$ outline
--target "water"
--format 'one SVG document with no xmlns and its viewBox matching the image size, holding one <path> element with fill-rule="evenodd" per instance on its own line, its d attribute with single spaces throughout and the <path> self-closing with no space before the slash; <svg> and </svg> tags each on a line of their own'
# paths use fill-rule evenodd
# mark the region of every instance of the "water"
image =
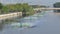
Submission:
<svg viewBox="0 0 60 34">
<path fill-rule="evenodd" d="M 29 34 L 30 33 L 30 34 L 37 34 L 38 33 L 39 34 L 41 32 L 42 33 L 42 31 L 44 32 L 44 30 L 40 30 L 43 29 L 43 26 L 45 25 L 46 28 L 46 24 L 44 23 L 46 20 L 45 19 L 49 18 L 49 14 L 50 14 L 50 12 L 42 12 L 42 13 L 38 13 L 31 16 L 25 17 L 20 19 L 19 18 L 17 20 L 19 20 L 19 22 L 12 22 L 10 24 L 3 24 L 1 25 L 1 29 L 0 29 L 1 30 L 1 33 L 0 34 Z M 24 23 L 24 25 L 22 26 L 22 28 L 20 26 L 21 23 Z M 46 13 L 45 15 L 44 13 Z M 50 16 L 50 17 L 52 17 Z M 43 25 L 43 24 L 45 24 Z M 37 32 L 37 31 L 39 31 Z M 53 15 L 53 14 L 52 14 Z M 49 21 L 50 22 L 50 21 Z M 25 28 L 24 27 L 25 27 Z"/>
<path fill-rule="evenodd" d="M 1 33 L 0 34 L 21 34 L 21 32 L 19 31 L 26 29 L 24 28 L 23 27 L 27 27 L 27 29 L 32 28 L 33 28 L 37 27 L 38 23 L 39 22 L 41 21 L 39 21 L 41 17 L 42 17 L 44 12 L 42 13 L 38 13 L 31 16 L 26 17 L 22 18 L 17 18 L 16 20 L 20 21 L 18 22 L 13 22 L 9 23 L 10 21 L 8 23 L 10 24 L 4 24 L 6 23 L 5 21 L 3 25 L 3 23 L 1 23 L 0 28 Z M 26 23 L 22 26 L 22 29 L 20 26 L 21 24 L 19 23 Z"/>
</svg>

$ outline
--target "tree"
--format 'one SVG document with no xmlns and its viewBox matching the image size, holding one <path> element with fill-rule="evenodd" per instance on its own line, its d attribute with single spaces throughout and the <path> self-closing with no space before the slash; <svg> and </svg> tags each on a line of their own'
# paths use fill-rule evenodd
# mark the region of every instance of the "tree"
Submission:
<svg viewBox="0 0 60 34">
<path fill-rule="evenodd" d="M 57 2 L 53 4 L 53 7 L 56 8 L 60 8 L 60 2 Z M 54 12 L 60 12 L 60 10 L 54 10 Z"/>
<path fill-rule="evenodd" d="M 30 15 L 34 13 L 33 8 L 32 7 L 27 4 L 29 3 L 22 3 L 24 4 L 18 3 L 16 4 L 5 5 L 7 6 L 9 10 L 13 10 L 14 13 L 14 9 L 17 13 L 17 11 L 21 12 L 25 12 L 27 16 L 27 12 L 29 16 Z M 6 7 L 6 9 L 7 9 L 7 8 Z"/>
<path fill-rule="evenodd" d="M 59 8 L 60 6 L 60 2 L 57 2 L 53 4 L 53 7 L 55 7 Z"/>
<path fill-rule="evenodd" d="M 1 10 L 3 6 L 1 2 L 0 4 L 0 13 L 1 15 Z"/>
<path fill-rule="evenodd" d="M 16 10 L 21 11 L 19 12 L 23 11 L 23 7 L 22 4 L 16 4 L 15 8 L 16 6 Z"/>
<path fill-rule="evenodd" d="M 1 10 L 3 6 L 1 2 L 0 4 L 0 8 Z"/>
<path fill-rule="evenodd" d="M 2 11 L 3 9 L 3 13 L 9 13 L 9 9 L 5 6 L 3 6 Z"/>
</svg>

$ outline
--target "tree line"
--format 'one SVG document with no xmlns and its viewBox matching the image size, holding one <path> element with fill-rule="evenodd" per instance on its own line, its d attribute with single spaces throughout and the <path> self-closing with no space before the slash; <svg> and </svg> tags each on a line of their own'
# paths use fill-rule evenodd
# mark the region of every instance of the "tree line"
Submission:
<svg viewBox="0 0 60 34">
<path fill-rule="evenodd" d="M 25 11 L 27 15 L 32 15 L 34 13 L 33 6 L 32 8 L 29 4 L 28 6 L 28 3 L 26 3 L 20 4 L 22 3 L 11 4 L 3 5 L 1 2 L 0 5 L 0 14 L 10 13 L 15 12 L 23 12 L 24 9 L 24 13 Z"/>
<path fill-rule="evenodd" d="M 53 7 L 56 8 L 60 8 L 60 2 L 57 2 L 53 4 Z M 54 10 L 54 12 L 60 12 L 60 10 Z"/>
</svg>

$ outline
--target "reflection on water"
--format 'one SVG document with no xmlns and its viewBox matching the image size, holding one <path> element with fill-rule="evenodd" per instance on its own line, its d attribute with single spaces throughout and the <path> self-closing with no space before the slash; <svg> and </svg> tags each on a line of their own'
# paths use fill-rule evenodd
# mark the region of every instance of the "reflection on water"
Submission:
<svg viewBox="0 0 60 34">
<path fill-rule="evenodd" d="M 38 22 L 41 22 L 39 21 L 41 16 L 44 16 L 42 15 L 46 12 L 41 12 L 43 13 L 38 13 L 31 16 L 26 17 L 22 18 L 9 19 L 8 19 L 4 21 L 3 20 L 1 24 L 0 22 L 0 30 L 5 31 L 10 30 L 8 31 L 13 31 L 14 29 L 19 30 L 25 28 L 23 27 L 28 28 L 32 28 L 36 27 Z M 22 28 L 21 29 L 21 27 L 22 27 Z M 8 32 L 7 31 L 7 33 L 8 33 Z"/>
<path fill-rule="evenodd" d="M 0 23 L 0 29 L 1 31 L 3 29 L 3 25 L 5 24 Z"/>
</svg>

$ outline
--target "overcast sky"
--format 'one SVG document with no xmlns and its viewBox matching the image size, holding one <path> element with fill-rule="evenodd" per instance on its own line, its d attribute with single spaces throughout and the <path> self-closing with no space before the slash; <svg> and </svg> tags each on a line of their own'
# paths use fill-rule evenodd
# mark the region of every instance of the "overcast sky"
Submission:
<svg viewBox="0 0 60 34">
<path fill-rule="evenodd" d="M 45 5 L 51 5 L 56 2 L 60 2 L 60 0 L 0 0 L 1 3 L 5 4 L 16 3 L 27 2 L 25 3 L 33 4 L 42 5 L 40 4 Z"/>
</svg>

